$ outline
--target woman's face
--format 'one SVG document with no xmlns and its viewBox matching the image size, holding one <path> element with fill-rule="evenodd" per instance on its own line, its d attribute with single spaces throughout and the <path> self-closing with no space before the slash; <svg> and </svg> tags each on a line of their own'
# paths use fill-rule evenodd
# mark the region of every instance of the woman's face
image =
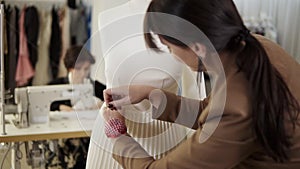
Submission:
<svg viewBox="0 0 300 169">
<path fill-rule="evenodd" d="M 83 61 L 85 62 L 76 63 L 74 69 L 71 69 L 73 81 L 74 84 L 78 84 L 83 83 L 84 79 L 87 78 L 90 72 L 91 63 L 88 61 Z"/>
<path fill-rule="evenodd" d="M 171 54 L 179 61 L 185 64 L 189 67 L 194 71 L 198 71 L 198 57 L 194 51 L 189 48 L 183 48 L 170 43 L 162 38 L 160 38 L 162 43 L 168 47 L 170 51 Z"/>
</svg>

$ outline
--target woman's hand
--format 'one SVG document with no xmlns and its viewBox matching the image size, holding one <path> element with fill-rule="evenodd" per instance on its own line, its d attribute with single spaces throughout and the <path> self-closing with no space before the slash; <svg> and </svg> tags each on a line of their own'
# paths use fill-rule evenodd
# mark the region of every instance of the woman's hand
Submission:
<svg viewBox="0 0 300 169">
<path fill-rule="evenodd" d="M 115 110 L 112 110 L 106 107 L 105 107 L 103 112 L 103 116 L 106 122 L 112 119 L 118 119 L 125 123 L 125 117 L 119 112 Z"/>
<path fill-rule="evenodd" d="M 71 111 L 75 110 L 71 107 L 66 105 L 61 104 L 63 105 L 59 105 L 59 110 L 62 111 Z"/>
<path fill-rule="evenodd" d="M 95 101 L 96 103 L 96 104 L 88 108 L 88 110 L 96 110 L 101 108 L 104 102 L 103 101 L 99 99 L 100 100 Z"/>
<path fill-rule="evenodd" d="M 150 86 L 138 85 L 129 85 L 131 86 L 126 86 L 115 88 L 107 89 L 103 91 L 104 95 L 104 100 L 106 104 L 110 109 L 112 106 L 116 108 L 120 108 L 121 106 L 139 103 L 145 99 L 148 99 L 148 97 L 152 90 L 156 89 L 155 88 Z"/>
</svg>

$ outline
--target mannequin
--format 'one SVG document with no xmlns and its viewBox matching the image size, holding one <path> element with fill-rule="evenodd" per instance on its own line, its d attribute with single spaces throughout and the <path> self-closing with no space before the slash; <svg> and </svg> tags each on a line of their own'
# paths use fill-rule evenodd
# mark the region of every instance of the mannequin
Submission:
<svg viewBox="0 0 300 169">
<path fill-rule="evenodd" d="M 100 37 L 102 54 L 105 64 L 105 75 L 107 88 L 131 84 L 146 84 L 165 89 L 174 93 L 178 93 L 178 83 L 180 80 L 182 72 L 182 64 L 177 61 L 169 54 L 158 54 L 146 48 L 143 36 L 143 20 L 146 9 L 150 1 L 148 0 L 132 0 L 122 5 L 102 12 L 99 16 Z M 127 120 L 128 133 L 134 138 L 152 155 L 159 158 L 185 138 L 186 134 L 186 130 L 183 126 L 172 125 L 168 123 L 160 121 L 152 120 L 150 106 L 148 102 L 144 100 L 141 104 L 123 107 L 122 110 Z M 122 168 L 117 164 L 112 157 L 111 151 L 112 145 L 105 135 L 103 130 L 104 125 L 100 110 L 93 129 L 88 155 L 87 165 L 86 169 L 93 169 Z"/>
</svg>

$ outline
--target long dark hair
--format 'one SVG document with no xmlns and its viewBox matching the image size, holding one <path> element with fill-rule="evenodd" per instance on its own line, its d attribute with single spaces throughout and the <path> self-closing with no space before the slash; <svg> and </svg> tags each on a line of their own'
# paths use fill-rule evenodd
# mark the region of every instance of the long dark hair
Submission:
<svg viewBox="0 0 300 169">
<path fill-rule="evenodd" d="M 253 94 L 251 99 L 252 105 L 252 113 L 254 130 L 258 141 L 265 150 L 268 155 L 278 162 L 282 162 L 289 159 L 287 152 L 291 146 L 290 137 L 285 128 L 285 120 L 289 119 L 295 130 L 300 108 L 299 103 L 291 93 L 281 74 L 277 71 L 271 63 L 264 48 L 261 44 L 254 36 L 249 33 L 242 20 L 232 0 L 153 0 L 149 6 L 147 12 L 154 12 L 165 13 L 177 16 L 186 20 L 198 27 L 208 38 L 218 53 L 223 51 L 236 52 L 240 50 L 236 59 L 236 63 L 240 71 L 244 72 L 251 86 Z M 151 32 L 158 32 L 155 27 L 154 20 L 159 19 L 152 16 L 146 15 L 144 22 L 144 35 L 147 45 L 151 48 L 158 48 Z M 175 45 L 185 48 L 188 47 L 178 40 L 171 37 L 159 34 L 166 40 Z M 180 32 L 180 25 L 170 25 L 167 31 Z"/>
</svg>

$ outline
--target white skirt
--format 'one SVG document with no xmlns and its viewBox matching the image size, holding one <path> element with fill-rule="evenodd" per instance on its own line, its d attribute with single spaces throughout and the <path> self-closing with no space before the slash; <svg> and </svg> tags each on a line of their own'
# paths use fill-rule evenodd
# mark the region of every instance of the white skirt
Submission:
<svg viewBox="0 0 300 169">
<path fill-rule="evenodd" d="M 169 151 L 176 146 L 186 138 L 187 130 L 185 127 L 170 123 L 151 119 L 151 115 L 150 110 L 142 112 L 135 107 L 129 106 L 125 109 L 126 115 L 126 124 L 128 129 L 128 133 L 152 156 L 156 159 L 160 159 Z M 87 160 L 87 164 L 86 169 L 119 169 L 123 168 L 112 158 L 112 150 L 113 146 L 109 140 L 104 133 L 104 121 L 102 115 L 102 109 L 101 109 L 94 125 L 90 142 Z"/>
</svg>

